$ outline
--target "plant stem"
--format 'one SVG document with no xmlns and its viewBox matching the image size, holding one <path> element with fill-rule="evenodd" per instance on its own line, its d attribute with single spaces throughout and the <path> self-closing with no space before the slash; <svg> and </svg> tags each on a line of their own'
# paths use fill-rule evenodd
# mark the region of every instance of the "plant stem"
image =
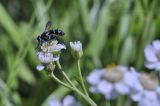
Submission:
<svg viewBox="0 0 160 106">
<path fill-rule="evenodd" d="M 125 103 L 124 102 L 125 97 L 123 96 L 119 96 L 117 100 L 117 106 L 124 106 Z"/>
<path fill-rule="evenodd" d="M 81 71 L 80 64 L 80 60 L 77 60 L 78 72 L 80 79 L 82 87 L 83 90 L 86 95 L 89 96 L 84 83 Z"/>
<path fill-rule="evenodd" d="M 56 61 L 56 63 L 61 72 L 69 84 L 73 87 L 74 87 L 74 84 L 72 82 L 65 73 L 62 69 L 61 65 L 60 65 L 59 61 Z"/>
<path fill-rule="evenodd" d="M 67 88 L 71 89 L 75 89 L 74 88 L 68 85 L 57 78 L 53 73 L 52 71 L 51 74 L 51 75 L 55 81 L 56 81 Z"/>
<path fill-rule="evenodd" d="M 74 91 L 84 98 L 91 106 L 97 106 L 97 105 L 92 99 L 85 95 L 80 91 L 76 88 L 74 87 L 72 87 L 63 82 L 56 77 L 53 73 L 52 71 L 51 74 L 51 75 L 55 81 L 56 81 L 60 84 Z"/>
</svg>

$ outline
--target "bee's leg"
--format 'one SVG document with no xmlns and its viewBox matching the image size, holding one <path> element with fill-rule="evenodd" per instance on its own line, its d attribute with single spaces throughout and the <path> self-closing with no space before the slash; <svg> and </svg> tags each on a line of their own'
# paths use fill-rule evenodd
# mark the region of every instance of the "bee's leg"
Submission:
<svg viewBox="0 0 160 106">
<path fill-rule="evenodd" d="M 61 43 L 59 44 L 63 43 L 60 39 L 59 37 L 54 38 L 59 42 L 57 43 Z"/>
<path fill-rule="evenodd" d="M 40 48 L 41 43 L 39 42 L 35 49 L 38 50 L 38 48 Z"/>
</svg>

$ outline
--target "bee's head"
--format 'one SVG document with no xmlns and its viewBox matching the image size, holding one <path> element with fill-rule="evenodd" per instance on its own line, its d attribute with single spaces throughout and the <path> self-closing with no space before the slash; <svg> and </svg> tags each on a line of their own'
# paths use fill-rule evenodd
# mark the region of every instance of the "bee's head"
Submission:
<svg viewBox="0 0 160 106">
<path fill-rule="evenodd" d="M 65 35 L 65 33 L 61 30 L 57 30 L 58 35 L 61 36 Z"/>
<path fill-rule="evenodd" d="M 61 33 L 62 36 L 65 35 L 65 34 L 62 30 Z"/>
</svg>

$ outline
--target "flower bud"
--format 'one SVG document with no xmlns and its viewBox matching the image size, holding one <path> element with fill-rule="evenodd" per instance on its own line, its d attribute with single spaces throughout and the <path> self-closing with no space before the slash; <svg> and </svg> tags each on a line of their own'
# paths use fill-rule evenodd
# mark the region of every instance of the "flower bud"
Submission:
<svg viewBox="0 0 160 106">
<path fill-rule="evenodd" d="M 70 42 L 71 52 L 72 56 L 76 59 L 80 59 L 83 54 L 82 45 L 83 44 L 79 41 L 74 41 L 76 42 Z"/>
</svg>

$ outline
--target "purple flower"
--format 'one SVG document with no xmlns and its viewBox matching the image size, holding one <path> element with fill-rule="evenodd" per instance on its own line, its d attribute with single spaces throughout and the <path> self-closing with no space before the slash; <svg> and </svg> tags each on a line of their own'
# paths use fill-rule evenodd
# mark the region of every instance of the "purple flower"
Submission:
<svg viewBox="0 0 160 106">
<path fill-rule="evenodd" d="M 141 84 L 142 89 L 136 92 L 132 92 L 130 95 L 130 97 L 131 97 L 133 101 L 138 102 L 138 106 L 160 106 L 160 89 L 159 85 L 158 80 L 154 75 L 154 77 L 150 75 L 146 74 L 142 74 L 139 76 L 139 80 Z M 136 85 L 135 88 L 137 87 Z"/>
<path fill-rule="evenodd" d="M 64 97 L 63 100 L 58 99 L 54 97 L 53 97 L 50 99 L 48 104 L 50 105 L 48 106 L 81 106 L 79 102 L 77 102 L 73 96 L 69 95 L 68 95 Z"/>
<path fill-rule="evenodd" d="M 150 69 L 152 69 L 159 70 L 160 72 L 160 40 L 156 40 L 152 42 L 153 43 L 147 46 L 146 47 L 144 51 L 145 55 L 146 63 L 145 61 L 145 66 Z"/>
<path fill-rule="evenodd" d="M 129 72 L 128 68 L 120 65 L 118 66 L 114 66 L 102 69 L 96 69 L 94 70 L 88 75 L 87 80 L 90 85 L 91 85 L 90 90 L 91 92 L 96 93 L 100 93 L 104 95 L 106 99 L 112 99 L 116 98 L 119 94 L 122 95 L 126 95 L 131 93 L 131 91 L 139 91 L 137 90 L 142 89 L 140 85 L 140 83 L 138 83 L 138 73 L 136 73 L 132 67 Z M 134 86 L 136 86 L 139 88 L 135 88 L 134 90 Z"/>
</svg>

